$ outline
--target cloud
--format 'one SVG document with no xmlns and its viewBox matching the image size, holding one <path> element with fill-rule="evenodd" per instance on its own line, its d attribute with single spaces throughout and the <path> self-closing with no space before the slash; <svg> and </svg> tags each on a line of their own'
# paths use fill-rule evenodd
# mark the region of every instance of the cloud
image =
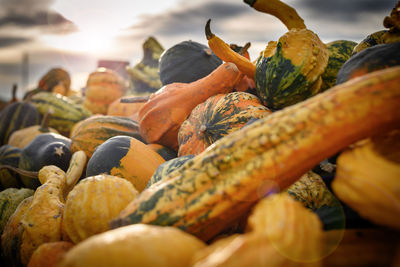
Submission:
<svg viewBox="0 0 400 267">
<path fill-rule="evenodd" d="M 32 39 L 29 38 L 21 37 L 0 37 L 0 48 L 8 47 L 11 46 L 22 43 L 28 42 Z"/>
</svg>

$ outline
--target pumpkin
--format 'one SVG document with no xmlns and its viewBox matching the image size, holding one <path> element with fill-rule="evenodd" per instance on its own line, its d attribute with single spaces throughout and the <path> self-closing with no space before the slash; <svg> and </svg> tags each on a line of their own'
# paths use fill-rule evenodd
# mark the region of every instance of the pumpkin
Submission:
<svg viewBox="0 0 400 267">
<path fill-rule="evenodd" d="M 144 189 L 148 181 L 159 165 L 166 161 L 160 155 L 151 149 L 145 144 L 135 138 L 127 136 L 114 136 L 98 146 L 89 160 L 86 171 L 86 177 L 93 176 L 103 173 L 124 178 L 133 184 L 134 188 L 140 192 Z"/>
<path fill-rule="evenodd" d="M 103 68 L 97 68 L 94 72 L 90 73 L 87 80 L 85 94 L 84 107 L 91 111 L 94 114 L 106 114 L 109 105 L 115 100 L 121 97 L 125 94 L 126 87 L 122 78 L 116 72 L 109 69 Z"/>
<path fill-rule="evenodd" d="M 22 149 L 9 145 L 4 145 L 0 147 L 0 168 L 5 165 L 17 168 L 18 166 L 22 150 Z M 13 187 L 18 188 L 23 185 L 18 174 L 11 170 L 4 168 L 0 170 L 0 188 L 4 189 Z"/>
<path fill-rule="evenodd" d="M 162 85 L 178 82 L 185 83 L 190 83 L 200 79 L 208 75 L 223 63 L 206 45 L 193 41 L 183 41 L 169 48 L 163 52 L 159 60 L 159 73 Z"/>
<path fill-rule="evenodd" d="M 69 94 L 71 81 L 69 73 L 65 70 L 61 68 L 52 68 L 44 75 L 40 78 L 37 88 L 41 90 L 46 91 L 57 93 L 66 96 Z"/>
<path fill-rule="evenodd" d="M 8 188 L 0 192 L 0 207 L 2 207 L 0 214 L 0 236 L 6 224 L 11 215 L 12 215 L 17 208 L 18 206 L 24 199 L 33 195 L 34 191 L 30 189 L 24 188 L 19 189 L 15 188 Z"/>
<path fill-rule="evenodd" d="M 44 266 L 49 267 L 56 267 L 63 257 L 74 245 L 74 244 L 68 241 L 58 241 L 54 242 L 45 243 L 39 246 L 34 252 L 31 257 L 27 267 L 40 267 Z"/>
<path fill-rule="evenodd" d="M 118 218 L 110 222 L 113 228 L 134 223 L 146 223 L 178 227 L 205 240 L 209 240 L 244 216 L 258 200 L 272 190 L 278 188 L 282 190 L 294 183 L 303 174 L 324 159 L 336 153 L 356 141 L 378 133 L 384 129 L 393 129 L 400 124 L 400 110 L 398 106 L 400 99 L 400 67 L 393 67 L 388 69 L 377 71 L 332 88 L 298 104 L 273 113 L 215 142 L 212 146 L 183 165 L 176 171 L 163 178 L 164 182 L 144 191 L 122 211 Z"/>
<path fill-rule="evenodd" d="M 400 224 L 399 220 L 393 219 L 400 215 L 399 205 L 400 197 L 398 193 L 400 189 L 400 130 L 396 130 L 388 133 L 375 136 L 357 143 L 353 146 L 342 152 L 338 158 L 336 176 L 332 183 L 332 187 L 337 197 L 356 211 L 363 217 L 377 224 L 391 227 L 395 229 L 400 229 Z"/>
<path fill-rule="evenodd" d="M 8 140 L 12 133 L 16 131 L 30 126 L 40 124 L 41 116 L 37 108 L 28 100 L 26 101 L 15 102 L 6 106 L 5 108 L 0 111 L 0 145 L 7 144 Z"/>
<path fill-rule="evenodd" d="M 49 165 L 54 165 L 65 171 L 68 169 L 70 160 L 72 155 L 70 148 L 71 140 L 68 138 L 59 134 L 53 133 L 44 133 L 36 136 L 27 146 L 22 149 L 18 167 L 23 170 L 30 171 L 39 171 L 43 167 Z M 38 180 L 22 175 L 21 178 L 25 187 L 36 189 L 40 184 Z"/>
<path fill-rule="evenodd" d="M 80 122 L 76 126 L 71 133 L 71 151 L 74 152 L 82 149 L 86 154 L 89 159 L 92 155 L 96 148 L 110 138 L 119 135 L 131 136 L 141 141 L 144 141 L 139 132 L 139 126 L 137 122 L 129 118 L 116 116 L 101 115 L 99 116 L 92 116 Z"/>
<path fill-rule="evenodd" d="M 49 127 L 48 128 L 48 123 L 51 116 L 52 110 L 49 110 L 43 117 L 40 125 L 35 125 L 31 126 L 15 131 L 10 137 L 8 141 L 8 144 L 14 146 L 14 147 L 23 148 L 29 144 L 37 135 L 48 132 L 59 133 L 56 129 Z"/>
<path fill-rule="evenodd" d="M 400 42 L 396 42 L 398 43 L 382 44 L 373 46 L 362 51 L 354 55 L 342 65 L 337 75 L 337 84 L 342 83 L 351 79 L 357 77 L 364 75 L 367 73 L 382 69 L 387 68 L 394 66 L 400 65 Z"/>
<path fill-rule="evenodd" d="M 78 122 L 82 120 L 91 116 L 92 114 L 90 111 L 81 105 L 75 103 L 67 97 L 49 92 L 41 92 L 34 95 L 31 100 L 32 104 L 36 107 L 43 116 L 52 108 L 53 112 L 48 122 L 48 126 L 57 130 L 61 135 L 69 136 L 71 130 L 74 125 Z"/>
<path fill-rule="evenodd" d="M 119 177 L 104 174 L 92 176 L 82 179 L 69 193 L 66 200 L 64 209 L 62 226 L 71 241 L 76 244 L 88 238 L 93 235 L 107 231 L 109 228 L 109 221 L 117 216 L 124 207 L 138 195 L 138 192 L 129 181 Z"/>
<path fill-rule="evenodd" d="M 143 52 L 143 56 L 140 62 L 135 65 L 136 66 L 126 68 L 128 74 L 129 74 L 132 85 L 132 87 L 129 91 L 129 93 L 134 94 L 152 93 L 159 89 L 162 85 L 159 76 L 159 59 L 164 49 L 160 43 L 153 37 L 149 37 L 142 45 Z"/>
<path fill-rule="evenodd" d="M 113 266 L 117 267 L 130 265 L 141 266 L 185 267 L 189 265 L 191 258 L 196 252 L 206 246 L 203 242 L 191 235 L 179 229 L 172 227 L 164 227 L 138 224 L 108 231 L 104 233 L 96 235 L 74 246 L 65 256 L 59 266 L 61 267 L 84 266 Z"/>
<path fill-rule="evenodd" d="M 194 157 L 194 155 L 184 155 L 186 156 L 182 156 L 172 159 L 171 159 L 159 165 L 152 176 L 151 177 L 146 186 L 146 188 L 147 188 L 160 181 L 162 181 L 162 178 L 167 176 L 172 172 L 176 170 L 184 164 L 185 162 Z"/>
<path fill-rule="evenodd" d="M 342 66 L 350 57 L 352 53 L 353 49 L 356 44 L 355 42 L 346 40 L 338 40 L 327 43 L 326 45 L 328 49 L 329 55 L 328 64 L 322 76 L 322 80 L 321 91 L 324 91 L 332 87 L 336 84 L 337 75 L 339 71 Z"/>
<path fill-rule="evenodd" d="M 181 125 L 188 116 L 194 107 L 203 102 L 210 96 L 220 93 L 227 93 L 233 91 L 234 87 L 241 77 L 241 75 L 235 65 L 231 63 L 224 63 L 207 76 L 201 79 L 191 83 L 175 83 L 169 84 L 161 88 L 149 98 L 139 111 L 139 126 L 141 135 L 147 143 L 157 143 L 178 151 L 178 132 Z"/>
<path fill-rule="evenodd" d="M 128 95 L 117 99 L 114 101 L 108 106 L 107 115 L 112 116 L 122 116 L 130 118 L 135 121 L 139 122 L 139 116 L 138 114 L 140 109 L 143 105 L 145 103 L 139 103 L 141 102 L 135 103 L 121 103 L 121 99 L 127 97 L 133 97 L 136 95 Z"/>
<path fill-rule="evenodd" d="M 203 151 L 217 140 L 233 132 L 238 130 L 246 124 L 251 118 L 261 118 L 271 113 L 271 111 L 263 105 L 257 97 L 251 94 L 243 92 L 233 92 L 226 94 L 220 94 L 210 97 L 204 102 L 196 106 L 192 111 L 189 117 L 182 124 L 178 133 L 178 141 L 179 145 L 178 156 L 188 155 L 190 154 L 197 155 Z"/>
<path fill-rule="evenodd" d="M 172 149 L 159 144 L 148 144 L 148 148 L 149 147 L 160 155 L 163 159 L 167 161 L 173 159 L 177 157 L 177 153 L 176 151 Z"/>
</svg>

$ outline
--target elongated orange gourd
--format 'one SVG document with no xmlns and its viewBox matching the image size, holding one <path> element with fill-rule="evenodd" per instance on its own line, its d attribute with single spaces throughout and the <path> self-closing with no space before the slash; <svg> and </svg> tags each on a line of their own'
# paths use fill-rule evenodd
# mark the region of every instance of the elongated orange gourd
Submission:
<svg viewBox="0 0 400 267">
<path fill-rule="evenodd" d="M 208 44 L 211 50 L 222 60 L 226 62 L 231 62 L 235 64 L 240 71 L 252 79 L 254 79 L 255 75 L 256 66 L 247 58 L 243 56 L 231 49 L 230 45 L 226 43 L 220 38 L 211 32 L 210 25 L 211 20 L 209 19 L 207 22 L 205 29 L 206 37 L 208 41 Z"/>
<path fill-rule="evenodd" d="M 400 102 L 400 66 L 371 73 L 334 87 L 309 99 L 271 114 L 217 141 L 202 153 L 184 163 L 180 168 L 172 172 L 164 179 L 143 192 L 121 212 L 119 218 L 111 222 L 113 228 L 134 223 L 144 223 L 162 225 L 174 225 L 207 241 L 245 215 L 258 200 L 270 192 L 276 190 L 282 190 L 294 183 L 299 177 L 325 158 L 331 156 L 354 142 L 400 125 L 400 110 L 398 106 Z"/>
</svg>

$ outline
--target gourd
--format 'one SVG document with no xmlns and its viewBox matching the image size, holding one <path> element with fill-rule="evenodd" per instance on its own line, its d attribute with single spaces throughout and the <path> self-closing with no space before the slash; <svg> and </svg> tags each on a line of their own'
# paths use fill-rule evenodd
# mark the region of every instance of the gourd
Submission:
<svg viewBox="0 0 400 267">
<path fill-rule="evenodd" d="M 178 151 L 178 132 L 181 125 L 188 116 L 194 107 L 203 102 L 210 96 L 220 93 L 227 93 L 232 91 L 236 83 L 240 80 L 241 76 L 236 66 L 231 63 L 224 63 L 207 76 L 201 79 L 191 83 L 175 83 L 169 84 L 161 88 L 155 93 L 153 93 L 139 111 L 139 126 L 141 135 L 147 143 L 157 143 Z M 129 102 L 129 99 L 124 100 Z"/>
<path fill-rule="evenodd" d="M 152 93 L 159 89 L 162 85 L 159 75 L 159 60 L 162 53 L 164 49 L 160 43 L 154 37 L 150 36 L 142 43 L 143 55 L 141 61 L 132 67 L 127 67 L 126 70 L 129 75 L 132 84 L 132 88 L 128 89 L 130 94 L 144 94 Z"/>
<path fill-rule="evenodd" d="M 11 215 L 12 215 L 18 206 L 24 199 L 33 195 L 34 191 L 30 189 L 24 188 L 19 189 L 15 188 L 8 188 L 0 192 L 0 207 L 2 207 L 0 214 L 0 236 L 6 224 Z"/>
<path fill-rule="evenodd" d="M 144 189 L 150 178 L 159 165 L 166 161 L 160 155 L 151 149 L 145 144 L 135 138 L 127 136 L 114 136 L 98 146 L 89 160 L 86 171 L 86 177 L 93 176 L 103 173 L 123 178 L 131 182 L 135 189 L 140 192 Z"/>
<path fill-rule="evenodd" d="M 342 65 L 337 75 L 337 85 L 351 79 L 357 77 L 364 75 L 367 73 L 389 67 L 400 65 L 400 41 L 395 43 L 385 44 L 376 45 L 366 49 L 354 55 Z"/>
<path fill-rule="evenodd" d="M 74 152 L 82 149 L 86 154 L 89 159 L 92 155 L 96 148 L 110 138 L 115 136 L 122 135 L 133 137 L 141 141 L 144 141 L 139 132 L 139 126 L 137 122 L 127 117 L 103 115 L 92 116 L 80 122 L 73 129 L 71 133 L 71 151 Z"/>
<path fill-rule="evenodd" d="M 27 100 L 25 101 L 21 101 L 10 104 L 0 111 L 0 145 L 7 144 L 8 140 L 12 133 L 18 130 L 34 125 L 39 124 L 41 119 L 41 115 L 38 110 L 31 102 L 31 100 Z"/>
<path fill-rule="evenodd" d="M 56 241 L 60 241 L 62 237 L 61 225 L 65 199 L 68 192 L 75 184 L 80 177 L 86 162 L 86 156 L 81 150 L 72 156 L 70 167 L 66 173 L 59 168 L 53 165 L 48 165 L 44 167 L 36 174 L 42 185 L 36 189 L 33 196 L 21 202 L 17 209 L 11 217 L 4 229 L 2 237 L 2 251 L 4 256 L 19 261 L 24 265 L 28 263 L 32 254 L 41 244 Z"/>
<path fill-rule="evenodd" d="M 45 166 L 50 165 L 54 165 L 65 171 L 68 169 L 72 154 L 70 148 L 71 140 L 68 138 L 59 134 L 53 133 L 43 133 L 36 136 L 27 146 L 22 149 L 20 159 L 18 165 L 19 168 L 26 171 L 38 171 Z M 25 175 L 21 175 L 21 179 L 25 187 L 35 189 L 40 185 L 39 180 L 28 177 Z"/>
<path fill-rule="evenodd" d="M 8 141 L 8 144 L 12 146 L 20 148 L 24 148 L 26 146 L 38 135 L 44 133 L 51 132 L 59 134 L 59 133 L 56 129 L 49 127 L 48 128 L 48 123 L 51 116 L 52 110 L 49 110 L 43 117 L 40 125 L 35 125 L 31 126 L 15 131 L 10 137 Z"/>
<path fill-rule="evenodd" d="M 65 232 L 71 241 L 76 244 L 92 236 L 109 230 L 109 221 L 117 216 L 123 208 L 139 194 L 138 192 L 129 181 L 122 178 L 110 175 L 102 174 L 82 179 L 69 193 L 66 200 L 63 215 L 62 227 Z"/>
<path fill-rule="evenodd" d="M 186 162 L 194 157 L 194 155 L 186 155 L 184 156 L 180 156 L 176 158 L 167 161 L 159 165 L 149 180 L 146 186 L 146 188 L 147 188 L 160 181 L 162 181 L 162 177 L 167 177 L 170 173 L 176 170 L 180 167 Z"/>
<path fill-rule="evenodd" d="M 383 44 L 395 43 L 400 41 L 400 27 L 399 23 L 400 17 L 400 12 L 399 10 L 400 4 L 398 1 L 395 7 L 391 11 L 390 15 L 385 17 L 383 21 L 383 25 L 386 30 L 380 30 L 376 32 L 370 34 L 354 47 L 353 51 L 353 55 L 362 51 L 363 50 L 376 45 Z"/>
<path fill-rule="evenodd" d="M 323 235 L 322 226 L 316 214 L 305 208 L 301 204 L 284 194 L 274 194 L 261 200 L 254 208 L 248 220 L 248 224 L 252 227 L 251 232 L 227 238 L 227 242 L 220 240 L 218 246 L 194 262 L 192 266 L 196 267 L 215 266 L 320 266 L 319 261 L 323 255 Z"/>
<path fill-rule="evenodd" d="M 138 266 L 147 266 L 184 267 L 189 266 L 190 261 L 195 252 L 207 246 L 203 242 L 191 235 L 179 229 L 172 227 L 164 227 L 138 224 L 108 231 L 83 241 L 75 246 L 67 253 L 62 261 L 59 265 L 60 267 L 85 266 L 124 266 L 131 264 Z"/>
<path fill-rule="evenodd" d="M 400 187 L 399 178 L 400 180 L 400 130 L 396 130 L 390 132 L 375 136 L 357 143 L 342 152 L 338 158 L 337 165 L 336 175 L 332 183 L 332 187 L 337 197 L 359 213 L 363 217 L 377 224 L 387 226 L 396 229 L 400 229 L 400 222 L 396 219 L 400 214 L 398 206 L 400 199 L 399 191 Z"/>
<path fill-rule="evenodd" d="M 134 97 L 137 95 L 127 95 L 122 97 L 115 100 L 108 106 L 107 115 L 112 116 L 122 116 L 127 117 L 133 120 L 138 122 L 139 118 L 138 114 L 141 107 L 145 103 L 139 103 L 141 102 L 135 103 L 121 103 L 121 99 L 127 97 Z"/>
<path fill-rule="evenodd" d="M 71 80 L 68 72 L 62 68 L 52 68 L 44 75 L 40 78 L 37 88 L 44 91 L 47 91 L 62 94 L 60 95 L 68 96 L 70 89 Z"/>
<path fill-rule="evenodd" d="M 47 125 L 57 130 L 61 135 L 69 136 L 70 132 L 72 128 L 76 123 L 89 117 L 93 114 L 90 111 L 81 105 L 75 103 L 67 97 L 49 92 L 40 92 L 32 96 L 31 102 L 38 110 L 44 116 L 49 109 L 54 110 Z"/>
<path fill-rule="evenodd" d="M 321 91 L 324 91 L 332 87 L 336 84 L 337 75 L 339 71 L 343 65 L 351 56 L 353 49 L 356 44 L 355 42 L 347 40 L 338 40 L 327 43 L 326 44 L 329 54 L 328 64 L 322 76 L 322 80 Z"/>
<path fill-rule="evenodd" d="M 178 141 L 179 145 L 178 156 L 188 155 L 190 154 L 197 155 L 203 151 L 217 140 L 233 132 L 238 130 L 246 124 L 251 118 L 261 118 L 271 113 L 269 109 L 263 105 L 255 95 L 243 92 L 232 92 L 227 94 L 220 94 L 210 97 L 204 102 L 196 106 L 192 111 L 190 115 L 182 124 L 178 133 Z"/>
<path fill-rule="evenodd" d="M 167 161 L 173 159 L 177 157 L 177 153 L 176 151 L 172 149 L 159 144 L 147 144 L 149 148 L 150 148 L 159 154 L 163 159 Z"/>
<path fill-rule="evenodd" d="M 19 162 L 22 150 L 22 149 L 9 145 L 4 145 L 0 147 L 0 188 L 3 189 L 15 187 L 13 188 L 19 188 L 23 185 L 18 174 L 11 170 L 3 167 L 4 166 L 10 166 L 16 168 L 18 167 Z"/>
<path fill-rule="evenodd" d="M 298 104 L 273 113 L 217 141 L 209 148 L 189 161 L 165 178 L 163 183 L 144 191 L 122 211 L 118 218 L 110 222 L 113 228 L 135 223 L 144 223 L 175 226 L 199 237 L 204 240 L 208 240 L 234 223 L 237 219 L 246 214 L 259 199 L 273 188 L 279 188 L 283 190 L 295 182 L 303 174 L 321 161 L 357 141 L 385 130 L 392 129 L 398 126 L 400 121 L 400 110 L 398 106 L 400 99 L 400 66 L 371 73 L 332 88 Z"/>
<path fill-rule="evenodd" d="M 174 45 L 163 52 L 159 60 L 159 73 L 162 85 L 178 82 L 185 83 L 190 83 L 200 79 L 208 75 L 223 63 L 206 45 L 193 41 L 184 41 Z"/>
<path fill-rule="evenodd" d="M 34 252 L 31 257 L 27 267 L 40 267 L 44 266 L 49 267 L 56 267 L 61 261 L 63 257 L 74 245 L 72 242 L 66 241 L 57 241 L 53 242 L 45 243 L 39 246 Z"/>
<path fill-rule="evenodd" d="M 93 72 L 89 74 L 86 84 L 85 98 L 84 103 L 84 107 L 91 111 L 94 114 L 101 114 L 106 115 L 108 106 L 115 100 L 123 96 L 126 91 L 126 87 L 122 79 L 117 72 L 104 68 L 98 68 Z"/>
</svg>

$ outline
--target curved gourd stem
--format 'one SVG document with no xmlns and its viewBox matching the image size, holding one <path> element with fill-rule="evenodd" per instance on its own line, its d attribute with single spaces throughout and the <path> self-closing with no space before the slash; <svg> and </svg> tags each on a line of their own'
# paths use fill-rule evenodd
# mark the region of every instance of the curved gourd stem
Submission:
<svg viewBox="0 0 400 267">
<path fill-rule="evenodd" d="M 80 150 L 79 150 L 74 153 L 73 154 L 71 158 L 68 170 L 66 172 L 66 187 L 64 191 L 64 196 L 65 198 L 78 181 L 80 177 L 81 177 L 86 165 L 87 161 L 87 157 L 84 151 Z"/>
<path fill-rule="evenodd" d="M 385 17 L 383 23 L 384 27 L 389 29 L 390 32 L 399 32 L 400 30 L 400 1 L 398 1 L 396 5 L 392 10 L 390 14 L 390 15 Z"/>
<path fill-rule="evenodd" d="M 3 169 L 7 169 L 17 173 L 24 176 L 31 178 L 38 178 L 38 172 L 28 171 L 14 167 L 10 165 L 2 165 L 1 167 L 0 165 L 0 170 Z"/>
<path fill-rule="evenodd" d="M 208 41 L 208 44 L 211 50 L 222 60 L 226 62 L 230 62 L 235 64 L 240 71 L 244 74 L 253 79 L 255 78 L 255 74 L 256 66 L 250 60 L 231 49 L 231 47 L 221 39 L 211 32 L 210 25 L 211 19 L 209 19 L 206 24 L 205 29 L 205 34 Z"/>
<path fill-rule="evenodd" d="M 120 99 L 120 103 L 142 103 L 147 102 L 150 98 L 150 96 L 138 96 L 136 97 L 130 97 L 122 98 Z"/>
<path fill-rule="evenodd" d="M 256 10 L 265 13 L 272 15 L 276 17 L 290 30 L 294 28 L 305 29 L 306 27 L 304 23 L 304 20 L 300 17 L 295 9 L 284 3 L 279 0 L 244 0 L 245 4 L 246 3 Z"/>
</svg>

